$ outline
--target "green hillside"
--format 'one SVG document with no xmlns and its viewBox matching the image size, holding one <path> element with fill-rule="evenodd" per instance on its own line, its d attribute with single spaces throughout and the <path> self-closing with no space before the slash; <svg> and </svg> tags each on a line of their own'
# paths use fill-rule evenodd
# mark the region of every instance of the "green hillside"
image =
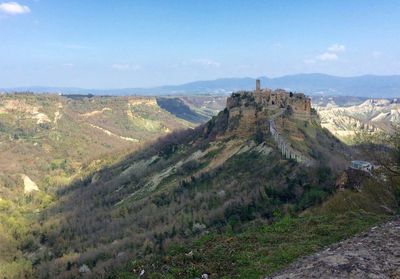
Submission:
<svg viewBox="0 0 400 279">
<path fill-rule="evenodd" d="M 192 128 L 196 125 L 176 117 L 158 106 L 154 98 L 128 97 L 86 97 L 72 98 L 56 95 L 43 94 L 39 95 L 18 93 L 18 94 L 0 94 L 0 245 L 0 274 L 6 274 L 8 278 L 21 277 L 24 275 L 16 275 L 24 270 L 29 273 L 31 263 L 25 260 L 20 250 L 30 243 L 28 230 L 31 222 L 35 220 L 41 211 L 54 202 L 54 191 L 85 175 L 89 172 L 100 169 L 104 165 L 109 165 L 128 153 L 138 149 L 159 137 L 178 129 Z"/>
<path fill-rule="evenodd" d="M 195 128 L 172 132 L 156 141 L 143 146 L 123 157 L 110 157 L 82 166 L 68 185 L 58 188 L 54 195 L 43 196 L 43 191 L 33 192 L 18 203 L 2 202 L 1 210 L 8 234 L 1 241 L 10 246 L 1 251 L 4 265 L 3 271 L 15 277 L 62 278 L 139 278 L 144 271 L 144 278 L 196 278 L 206 271 L 214 278 L 260 278 L 281 269 L 298 258 L 311 253 L 390 218 L 397 211 L 398 197 L 393 182 L 360 173 L 355 186 L 351 176 L 345 181 L 345 190 L 338 191 L 335 186 L 350 162 L 349 153 L 355 151 L 340 142 L 319 124 L 319 118 L 310 110 L 296 111 L 296 102 L 308 102 L 303 97 L 280 93 L 282 104 L 259 105 L 267 93 L 258 97 L 252 93 L 232 94 L 227 108 L 206 123 Z M 310 164 L 289 158 L 280 147 L 282 143 L 269 132 L 272 118 L 280 137 L 285 139 L 286 149 L 301 153 L 309 159 Z M 144 117 L 136 115 L 131 117 L 141 120 L 142 134 L 157 126 L 157 118 L 150 115 Z M 100 118 L 110 110 L 106 110 L 90 124 L 99 125 L 116 134 L 118 130 L 111 127 L 112 118 Z M 98 104 L 93 104 L 89 111 L 83 112 L 79 102 L 72 109 L 80 114 L 103 110 Z M 144 115 L 149 112 L 142 100 L 133 100 L 133 105 Z"/>
</svg>

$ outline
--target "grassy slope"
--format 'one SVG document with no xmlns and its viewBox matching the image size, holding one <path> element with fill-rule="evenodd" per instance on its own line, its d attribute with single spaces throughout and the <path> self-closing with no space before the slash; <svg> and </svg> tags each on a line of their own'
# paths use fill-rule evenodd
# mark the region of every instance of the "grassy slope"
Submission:
<svg viewBox="0 0 400 279">
<path fill-rule="evenodd" d="M 55 95 L 9 94 L 11 95 L 0 95 L 0 247 L 0 274 L 12 278 L 31 277 L 31 263 L 24 258 L 20 249 L 29 249 L 32 241 L 29 229 L 31 222 L 37 219 L 38 212 L 48 207 L 54 201 L 53 190 L 71 182 L 73 178 L 81 177 L 117 160 L 120 156 L 138 148 L 141 144 L 173 130 L 194 125 L 176 117 L 154 105 L 149 98 L 123 97 L 111 97 L 74 100 Z M 20 173 L 28 175 L 38 186 L 41 191 L 27 196 L 23 194 L 23 185 Z M 136 138 L 142 142 L 137 143 L 110 136 L 98 129 L 93 128 L 90 123 L 122 136 Z M 38 117 L 42 117 L 44 121 L 38 122 Z"/>
<path fill-rule="evenodd" d="M 128 264 L 125 269 L 110 276 L 110 278 L 137 278 L 137 270 L 146 269 L 150 278 L 193 278 L 205 272 L 209 272 L 214 278 L 260 278 L 273 273 L 285 267 L 300 257 L 313 253 L 329 245 L 349 237 L 391 218 L 392 214 L 387 208 L 396 209 L 397 205 L 391 190 L 370 180 L 365 182 L 362 192 L 347 190 L 338 192 L 323 203 L 312 208 L 300 215 L 291 213 L 286 215 L 276 214 L 272 225 L 261 221 L 250 222 L 238 231 L 234 231 L 230 226 L 222 233 L 211 232 L 206 234 L 190 244 L 171 244 L 164 256 L 150 257 L 141 261 L 133 261 Z"/>
<path fill-rule="evenodd" d="M 163 252 L 133 259 L 122 271 L 111 274 L 109 278 L 137 278 L 138 271 L 145 269 L 149 278 L 191 278 L 198 277 L 204 272 L 209 272 L 214 278 L 261 278 L 285 267 L 300 257 L 307 255 L 391 218 L 397 209 L 396 191 L 374 179 L 363 179 L 362 190 L 358 191 L 347 189 L 328 196 L 322 185 L 302 185 L 303 192 L 293 200 L 286 200 L 290 195 L 290 191 L 266 191 L 268 198 L 263 204 L 270 204 L 281 205 L 272 208 L 270 219 L 259 218 L 251 219 L 244 222 L 239 218 L 227 218 L 226 225 L 222 229 L 214 230 L 210 228 L 204 235 L 193 241 L 185 244 L 174 242 Z M 315 129 L 301 122 L 296 124 L 300 132 L 306 139 L 312 137 L 312 141 L 307 141 L 308 148 L 314 143 L 317 151 L 321 152 L 324 157 L 336 142 L 322 135 L 327 132 L 321 129 Z M 260 162 L 247 157 L 243 162 L 237 161 L 237 164 L 244 167 L 240 169 L 229 168 L 229 161 L 226 165 L 227 169 L 222 169 L 219 176 L 212 179 L 218 180 L 225 175 L 247 180 L 252 178 L 246 175 L 246 169 L 253 176 L 262 178 L 262 174 L 255 172 L 249 165 L 256 165 L 262 168 Z M 240 209 L 240 213 L 252 212 L 248 204 Z M 278 172 L 283 178 L 288 176 L 281 167 Z M 206 186 L 212 185 L 212 181 L 205 181 Z M 262 207 L 255 207 L 258 212 L 263 211 Z M 322 174 L 318 170 L 314 175 L 318 176 Z M 318 204 L 310 208 L 314 204 Z"/>
<path fill-rule="evenodd" d="M 215 141 L 201 141 L 203 131 L 198 134 L 183 137 L 185 141 L 178 144 L 166 141 L 151 152 L 145 150 L 116 165 L 100 171 L 95 182 L 78 185 L 71 192 L 64 195 L 56 207 L 50 211 L 41 228 L 36 228 L 50 240 L 41 244 L 56 256 L 43 260 L 39 270 L 43 277 L 49 271 L 60 276 L 72 277 L 77 275 L 79 266 L 86 264 L 92 271 L 92 276 L 101 277 L 134 258 L 136 267 L 143 265 L 149 272 L 155 264 L 155 278 L 159 278 L 162 266 L 166 265 L 170 271 L 162 274 L 179 278 L 188 278 L 193 275 L 184 271 L 193 269 L 197 273 L 207 267 L 220 276 L 229 274 L 214 269 L 217 263 L 222 266 L 235 262 L 235 246 L 230 247 L 228 238 L 237 239 L 231 243 L 242 244 L 247 254 L 247 263 L 238 257 L 237 269 L 230 268 L 233 274 L 239 274 L 248 269 L 263 273 L 265 269 L 257 271 L 259 266 L 252 266 L 250 259 L 258 255 L 251 234 L 261 239 L 263 230 L 269 230 L 264 225 L 260 227 L 254 224 L 268 222 L 286 214 L 294 214 L 323 200 L 332 190 L 333 174 L 325 168 L 307 169 L 289 160 L 282 160 L 279 153 L 268 148 L 274 147 L 274 143 L 270 137 L 265 138 L 265 147 L 271 151 L 264 154 L 258 152 L 251 140 L 220 138 Z M 195 256 L 200 258 L 203 253 L 212 253 L 196 262 L 186 261 L 179 263 L 184 256 L 181 248 L 179 254 L 169 254 L 174 242 L 186 246 L 185 253 L 195 249 L 204 250 Z M 231 157 L 221 165 L 216 165 L 216 161 L 234 149 L 235 144 L 239 144 L 244 151 Z M 211 233 L 197 244 L 191 242 L 205 233 L 205 229 Z M 227 258 L 219 257 L 219 261 L 212 256 L 219 248 Z M 171 167 L 175 166 L 160 180 L 154 179 Z M 199 151 L 207 153 L 203 156 L 188 160 Z M 143 164 L 156 155 L 150 166 L 143 168 Z M 219 244 L 215 240 L 227 243 L 227 247 L 212 247 Z M 266 263 L 272 259 L 265 257 L 258 265 Z M 221 124 L 217 120 L 209 125 L 216 127 Z M 131 272 L 133 267 L 128 267 L 130 276 L 137 276 Z M 333 240 L 324 240 L 324 244 L 336 240 L 338 236 Z M 294 219 L 289 219 L 294 224 L 300 224 Z M 117 254 L 125 256 L 115 258 Z M 248 244 L 242 239 L 249 239 Z M 315 250 L 321 246 L 314 245 Z M 172 257 L 172 263 L 167 259 Z M 298 232 L 293 230 L 287 233 Z"/>
<path fill-rule="evenodd" d="M 90 268 L 94 277 L 136 278 L 140 269 L 144 268 L 151 278 L 192 278 L 207 270 L 217 277 L 231 278 L 235 276 L 249 278 L 257 278 L 283 267 L 300 256 L 310 253 L 387 218 L 389 213 L 380 211 L 379 202 L 376 207 L 368 204 L 371 196 L 381 194 L 374 188 L 368 199 L 353 192 L 346 191 L 335 195 L 324 204 L 299 216 L 302 210 L 324 201 L 332 191 L 333 174 L 325 168 L 305 169 L 291 161 L 282 160 L 278 152 L 274 151 L 265 155 L 252 149 L 229 158 L 224 164 L 216 166 L 216 160 L 233 148 L 230 139 L 219 139 L 216 148 L 210 148 L 214 144 L 204 139 L 194 144 L 202 135 L 184 135 L 182 143 L 169 139 L 159 145 L 129 156 L 120 162 L 78 180 L 61 194 L 56 204 L 42 215 L 42 224 L 35 226 L 25 251 L 31 253 L 31 258 L 41 277 L 79 277 L 79 267 L 85 264 Z M 149 183 L 171 166 L 176 166 L 157 183 Z M 204 157 L 184 161 L 198 151 L 208 150 Z M 242 140 L 238 143 L 244 148 L 252 145 L 250 140 Z M 266 136 L 266 147 L 274 147 L 272 140 Z M 352 197 L 354 207 L 348 208 L 347 197 Z M 144 164 L 152 158 L 156 159 L 149 164 Z M 390 193 L 386 202 L 390 205 Z M 191 250 L 194 256 L 186 256 Z M 207 170 L 207 174 L 201 175 L 203 170 Z M 218 120 L 211 124 L 218 126 Z M 114 273 L 118 267 L 123 269 Z"/>
<path fill-rule="evenodd" d="M 11 188 L 13 194 L 21 183 L 19 173 L 25 173 L 43 189 L 51 184 L 63 184 L 71 182 L 67 179 L 79 171 L 82 164 L 98 158 L 103 155 L 118 152 L 122 154 L 137 149 L 140 145 L 176 129 L 194 127 L 191 123 L 179 119 L 157 106 L 155 99 L 130 97 L 103 97 L 73 100 L 54 95 L 35 95 L 20 94 L 16 95 L 0 95 L 0 135 L 1 141 L 0 150 L 2 154 L 0 161 L 0 185 L 6 191 Z M 48 118 L 44 123 L 37 123 L 35 110 Z M 137 142 L 122 139 L 118 136 L 140 140 Z M 104 131 L 91 125 L 100 127 L 114 134 L 110 135 Z M 55 113 L 59 113 L 59 117 L 56 121 Z"/>
<path fill-rule="evenodd" d="M 179 246 L 171 247 L 167 254 L 162 260 L 163 264 L 172 264 L 171 272 L 167 276 L 157 272 L 153 273 L 154 279 L 159 276 L 175 278 L 192 278 L 207 270 L 215 278 L 260 278 L 283 268 L 298 258 L 319 250 L 326 246 L 351 236 L 385 219 L 379 216 L 353 213 L 342 215 L 329 215 L 298 217 L 285 217 L 270 225 L 249 225 L 243 232 L 237 233 L 227 232 L 223 234 L 210 234 L 201 238 L 190 246 Z M 186 256 L 190 251 L 194 251 L 192 257 Z M 135 278 L 135 275 L 131 274 L 131 278 Z"/>
</svg>

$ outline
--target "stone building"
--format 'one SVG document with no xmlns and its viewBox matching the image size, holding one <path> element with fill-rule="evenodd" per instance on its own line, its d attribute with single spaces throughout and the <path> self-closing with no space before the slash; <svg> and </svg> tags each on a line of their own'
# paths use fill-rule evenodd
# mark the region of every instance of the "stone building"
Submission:
<svg viewBox="0 0 400 279">
<path fill-rule="evenodd" d="M 265 89 L 261 89 L 260 84 L 260 80 L 256 80 L 256 90 L 251 92 L 247 91 L 242 91 L 232 94 L 232 96 L 227 99 L 227 108 L 229 109 L 234 107 L 243 106 L 251 106 L 253 105 L 262 110 L 276 110 L 285 108 L 292 112 L 296 116 L 303 118 L 307 118 L 311 116 L 311 99 L 300 93 L 287 92 L 287 91 L 280 89 L 275 90 Z"/>
<path fill-rule="evenodd" d="M 372 163 L 365 161 L 357 160 L 353 160 L 355 161 L 351 161 L 351 163 L 350 168 L 358 170 L 367 171 L 365 172 L 370 172 L 372 171 L 374 167 Z"/>
</svg>

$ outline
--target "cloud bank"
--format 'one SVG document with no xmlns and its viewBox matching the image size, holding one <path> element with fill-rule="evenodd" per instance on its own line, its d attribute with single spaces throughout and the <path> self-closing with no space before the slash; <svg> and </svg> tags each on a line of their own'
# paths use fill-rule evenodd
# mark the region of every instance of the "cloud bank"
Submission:
<svg viewBox="0 0 400 279">
<path fill-rule="evenodd" d="M 8 15 L 13 15 L 26 14 L 31 12 L 31 11 L 29 7 L 25 5 L 22 5 L 16 2 L 2 2 L 4 3 L 0 3 L 0 13 Z"/>
</svg>

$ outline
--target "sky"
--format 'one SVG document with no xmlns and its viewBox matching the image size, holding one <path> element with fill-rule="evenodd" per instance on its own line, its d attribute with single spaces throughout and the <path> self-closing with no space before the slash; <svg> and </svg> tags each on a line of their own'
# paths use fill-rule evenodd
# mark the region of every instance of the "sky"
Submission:
<svg viewBox="0 0 400 279">
<path fill-rule="evenodd" d="M 273 77 L 301 73 L 323 73 L 341 76 L 354 76 L 368 74 L 385 75 L 400 74 L 400 0 L 310 0 L 306 1 L 290 0 L 139 0 L 24 0 L 13 2 L 0 0 L 0 88 L 41 85 L 92 88 L 112 88 L 147 87 L 229 77 Z"/>
</svg>

